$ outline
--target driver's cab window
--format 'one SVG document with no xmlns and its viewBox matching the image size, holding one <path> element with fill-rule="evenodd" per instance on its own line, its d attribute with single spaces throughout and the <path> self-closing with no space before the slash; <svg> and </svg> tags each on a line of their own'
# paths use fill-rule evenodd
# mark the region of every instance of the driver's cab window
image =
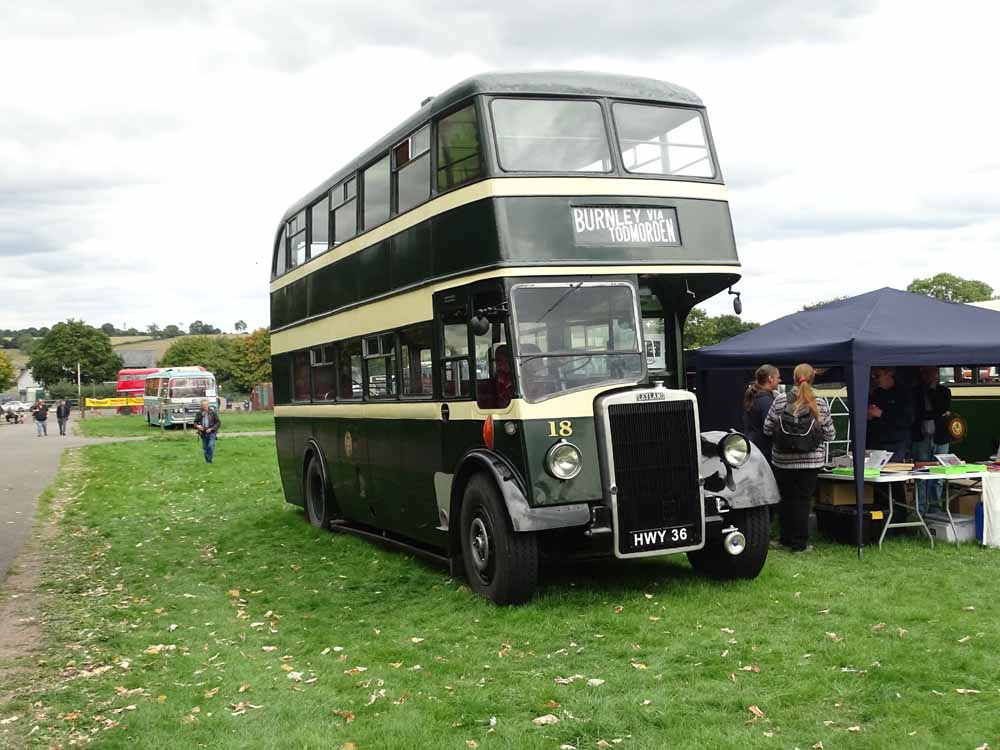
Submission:
<svg viewBox="0 0 1000 750">
<path fill-rule="evenodd" d="M 664 379 L 673 387 L 677 387 L 673 347 L 673 314 L 665 312 L 659 298 L 649 287 L 641 286 L 639 290 L 642 315 L 643 339 L 647 370 L 650 376 Z"/>
<path fill-rule="evenodd" d="M 478 407 L 486 409 L 502 409 L 509 405 L 514 393 L 513 363 L 509 343 L 507 310 L 503 295 L 498 289 L 474 294 L 470 324 L 475 350 L 476 399 Z"/>
</svg>

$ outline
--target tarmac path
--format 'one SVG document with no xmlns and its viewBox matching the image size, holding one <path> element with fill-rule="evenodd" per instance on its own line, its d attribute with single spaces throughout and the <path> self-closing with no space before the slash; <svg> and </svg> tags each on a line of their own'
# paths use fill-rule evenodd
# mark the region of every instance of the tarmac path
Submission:
<svg viewBox="0 0 1000 750">
<path fill-rule="evenodd" d="M 37 437 L 34 423 L 29 417 L 24 424 L 10 424 L 0 420 L 0 584 L 2 584 L 11 565 L 30 537 L 39 495 L 54 479 L 64 448 L 115 442 L 145 440 L 145 437 L 85 438 L 74 435 L 59 436 L 57 421 L 52 416 L 48 421 L 48 437 Z M 219 437 L 246 435 L 273 435 L 273 432 L 250 432 L 246 433 L 221 433 Z M 73 433 L 71 418 L 68 432 Z"/>
</svg>

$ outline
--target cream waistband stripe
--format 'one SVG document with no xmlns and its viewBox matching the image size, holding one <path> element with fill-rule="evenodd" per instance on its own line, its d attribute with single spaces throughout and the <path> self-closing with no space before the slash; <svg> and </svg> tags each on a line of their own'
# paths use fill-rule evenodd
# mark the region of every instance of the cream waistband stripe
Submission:
<svg viewBox="0 0 1000 750">
<path fill-rule="evenodd" d="M 658 274 L 740 274 L 739 265 L 714 265 L 568 266 L 549 265 L 498 269 L 433 283 L 421 288 L 357 306 L 351 309 L 302 323 L 271 334 L 271 354 L 277 354 L 401 327 L 433 319 L 432 295 L 437 292 L 488 278 L 503 278 L 519 276 L 552 276 Z"/>
<path fill-rule="evenodd" d="M 514 399 L 505 410 L 481 410 L 475 402 L 467 401 L 448 402 L 450 420 L 471 420 L 482 421 L 491 415 L 497 420 L 558 420 L 594 417 L 593 403 L 595 398 L 612 386 L 606 386 L 565 394 L 533 405 L 522 399 Z M 275 406 L 274 412 L 276 417 L 293 418 L 320 418 L 402 420 L 440 420 L 442 402 L 387 401 L 383 402 L 344 402 L 324 404 L 296 404 Z"/>
<path fill-rule="evenodd" d="M 272 282 L 269 290 L 273 292 L 319 269 L 364 249 L 436 215 L 476 201 L 491 197 L 542 196 L 598 196 L 653 197 L 726 201 L 728 194 L 726 187 L 718 184 L 667 180 L 579 177 L 553 177 L 549 178 L 494 178 L 452 191 L 430 201 L 323 254 Z"/>
</svg>

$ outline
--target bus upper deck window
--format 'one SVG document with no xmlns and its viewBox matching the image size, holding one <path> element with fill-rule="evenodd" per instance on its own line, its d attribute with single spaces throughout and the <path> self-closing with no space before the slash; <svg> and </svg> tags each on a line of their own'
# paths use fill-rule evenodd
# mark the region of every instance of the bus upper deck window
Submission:
<svg viewBox="0 0 1000 750">
<path fill-rule="evenodd" d="M 619 103 L 615 103 L 612 108 L 618 134 L 620 151 L 626 171 L 642 174 L 712 178 L 715 172 L 702 117 L 699 111 L 685 108 Z"/>
<path fill-rule="evenodd" d="M 471 104 L 441 119 L 437 125 L 437 189 L 443 191 L 479 178 L 482 174 L 479 129 L 475 106 Z"/>
<path fill-rule="evenodd" d="M 429 126 L 425 126 L 398 145 L 393 151 L 393 167 L 396 171 L 397 213 L 403 213 L 428 199 L 430 192 L 430 179 Z"/>
<path fill-rule="evenodd" d="M 386 221 L 390 215 L 390 158 L 388 154 L 364 171 L 363 196 L 363 229 L 368 230 Z"/>
<path fill-rule="evenodd" d="M 329 196 L 325 196 L 321 200 L 310 207 L 310 229 L 309 258 L 315 257 L 328 249 L 329 227 L 330 218 L 329 213 Z"/>
<path fill-rule="evenodd" d="M 611 157 L 601 106 L 596 101 L 521 99 L 497 99 L 492 102 L 492 108 L 500 165 L 505 171 L 581 172 L 607 172 L 611 170 Z"/>
</svg>

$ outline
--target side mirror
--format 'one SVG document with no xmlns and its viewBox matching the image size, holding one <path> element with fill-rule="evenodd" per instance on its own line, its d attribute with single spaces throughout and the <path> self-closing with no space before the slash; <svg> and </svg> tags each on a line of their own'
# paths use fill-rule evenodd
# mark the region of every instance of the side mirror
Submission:
<svg viewBox="0 0 1000 750">
<path fill-rule="evenodd" d="M 733 291 L 731 287 L 728 290 L 728 294 L 734 296 L 733 304 L 733 308 L 736 315 L 741 315 L 743 308 L 741 298 L 741 292 Z"/>
<path fill-rule="evenodd" d="M 483 316 L 475 315 L 470 319 L 469 324 L 474 336 L 481 336 L 485 335 L 490 331 L 491 325 L 489 319 Z"/>
</svg>

